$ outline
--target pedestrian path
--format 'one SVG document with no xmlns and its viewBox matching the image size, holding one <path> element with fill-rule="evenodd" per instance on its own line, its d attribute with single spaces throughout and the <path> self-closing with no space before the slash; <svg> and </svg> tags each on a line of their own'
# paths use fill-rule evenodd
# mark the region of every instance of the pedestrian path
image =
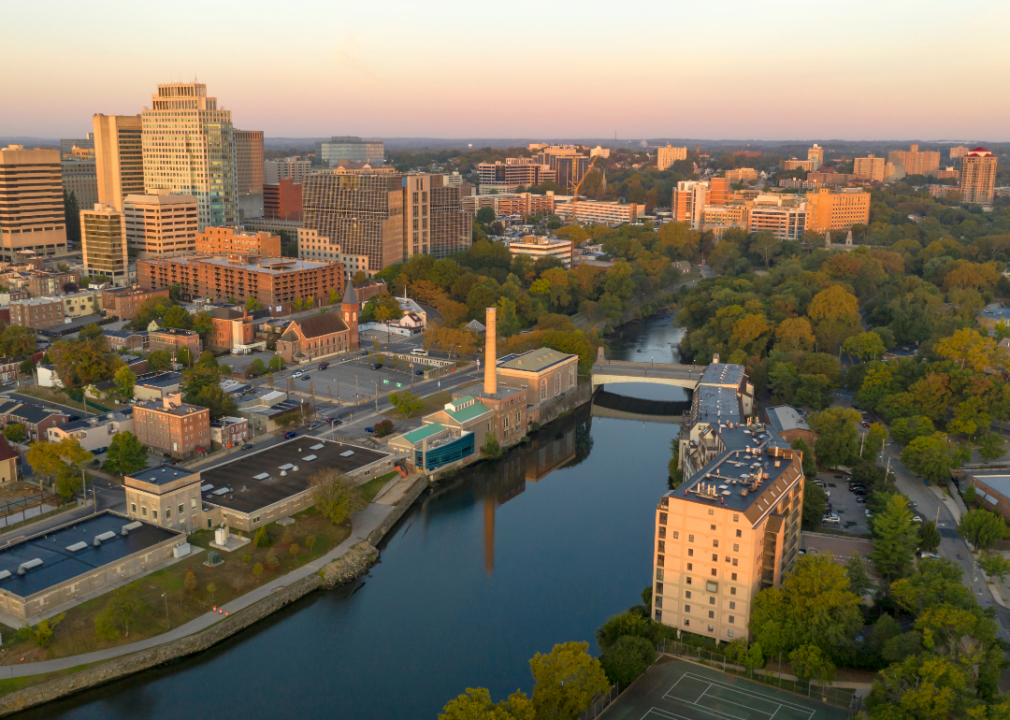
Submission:
<svg viewBox="0 0 1010 720">
<path fill-rule="evenodd" d="M 214 612 L 209 612 L 180 626 L 160 635 L 130 644 L 54 660 L 0 667 L 0 678 L 24 677 L 69 669 L 83 665 L 117 658 L 183 638 L 206 629 L 221 621 L 224 616 Z M 342 543 L 325 555 L 236 599 L 222 607 L 229 614 L 250 606 L 275 592 L 319 571 L 327 564 L 343 555 L 354 545 L 365 540 L 385 519 L 393 511 L 392 507 L 372 503 L 354 517 L 351 535 Z"/>
</svg>

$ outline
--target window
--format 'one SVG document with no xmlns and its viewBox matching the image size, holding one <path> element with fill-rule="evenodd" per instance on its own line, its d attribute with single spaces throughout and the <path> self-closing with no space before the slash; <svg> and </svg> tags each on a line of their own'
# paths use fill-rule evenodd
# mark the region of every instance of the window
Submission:
<svg viewBox="0 0 1010 720">
<path fill-rule="evenodd" d="M 179 504 L 178 508 L 178 512 L 181 516 L 184 512 L 185 504 Z"/>
<path fill-rule="evenodd" d="M 662 607 L 662 596 L 658 596 L 652 599 L 655 607 L 660 608 Z"/>
<path fill-rule="evenodd" d="M 656 621 L 661 621 L 662 617 L 662 613 L 660 609 L 656 609 L 655 612 L 655 617 Z"/>
<path fill-rule="evenodd" d="M 717 539 L 715 540 L 713 540 L 713 546 L 714 548 L 718 548 L 719 547 L 719 543 Z"/>
<path fill-rule="evenodd" d="M 729 603 L 729 607 L 731 610 L 735 610 L 736 608 L 735 601 L 730 601 Z"/>
<path fill-rule="evenodd" d="M 733 551 L 735 552 L 739 552 L 739 544 L 734 544 L 733 547 Z"/>
<path fill-rule="evenodd" d="M 690 624 L 689 618 L 684 620 L 684 625 L 687 626 L 691 625 Z"/>
<path fill-rule="evenodd" d="M 737 558 L 733 558 L 732 561 L 732 565 L 734 566 L 738 566 L 738 560 Z"/>
<path fill-rule="evenodd" d="M 736 595 L 736 589 L 735 587 L 731 587 L 730 590 L 730 594 L 732 595 Z"/>
<path fill-rule="evenodd" d="M 686 579 L 686 583 L 687 585 L 691 585 L 692 583 L 692 579 L 691 577 L 687 577 Z"/>
<path fill-rule="evenodd" d="M 663 584 L 661 583 L 657 583 L 656 585 L 656 589 L 655 591 L 656 595 L 662 595 L 663 593 Z"/>
<path fill-rule="evenodd" d="M 136 513 L 136 505 L 135 503 L 131 503 L 131 512 Z"/>
<path fill-rule="evenodd" d="M 708 615 L 709 619 L 714 619 L 715 615 L 714 611 L 709 611 Z M 709 627 L 711 632 L 712 627 L 710 626 Z"/>
<path fill-rule="evenodd" d="M 716 530 L 716 525 L 714 524 L 713 523 L 710 527 L 711 530 L 714 531 Z"/>
<path fill-rule="evenodd" d="M 735 620 L 735 616 L 731 615 L 730 615 L 728 620 L 730 624 L 734 624 Z"/>
<path fill-rule="evenodd" d="M 690 548 L 688 550 L 688 555 L 689 557 L 693 557 L 693 550 L 694 549 Z"/>
<path fill-rule="evenodd" d="M 714 596 L 710 596 L 709 599 L 709 604 L 711 605 L 715 605 L 716 603 L 715 597 Z"/>
<path fill-rule="evenodd" d="M 718 583 L 707 581 L 706 584 L 706 590 L 711 593 L 718 593 Z"/>
<path fill-rule="evenodd" d="M 731 579 L 732 581 L 736 581 L 737 579 L 737 573 L 732 573 L 731 575 Z"/>
<path fill-rule="evenodd" d="M 195 498 L 191 498 L 191 509 L 196 509 L 197 505 L 197 501 Z"/>
<path fill-rule="evenodd" d="M 657 581 L 663 581 L 664 579 L 664 573 L 663 569 L 657 569 L 656 573 L 656 577 Z"/>
<path fill-rule="evenodd" d="M 664 555 L 657 555 L 657 566 L 662 568 L 663 566 L 664 568 Z"/>
<path fill-rule="evenodd" d="M 734 514 L 733 517 L 733 522 L 738 522 L 739 520 L 739 516 L 738 514 Z"/>
<path fill-rule="evenodd" d="M 717 571 L 714 567 L 712 570 L 711 568 L 711 576 L 715 577 L 716 575 L 717 577 Z"/>
<path fill-rule="evenodd" d="M 147 515 L 147 509 L 146 507 L 142 507 L 141 509 L 141 513 L 143 517 L 146 517 Z"/>
<path fill-rule="evenodd" d="M 155 509 L 152 513 L 153 519 L 158 519 L 158 511 L 156 510 Z"/>
<path fill-rule="evenodd" d="M 689 591 L 685 591 L 685 598 L 687 599 L 691 599 L 691 591 L 687 590 Z"/>
<path fill-rule="evenodd" d="M 666 525 L 667 523 L 667 517 L 668 519 L 667 513 L 661 512 L 659 516 L 659 520 L 661 525 Z M 675 539 L 676 537 L 676 532 L 675 534 Z"/>
<path fill-rule="evenodd" d="M 170 508 L 166 508 L 165 513 L 165 519 L 170 519 L 171 517 L 171 510 Z"/>
<path fill-rule="evenodd" d="M 709 632 L 713 632 L 714 630 L 714 626 L 710 624 L 708 626 L 708 630 Z"/>
<path fill-rule="evenodd" d="M 716 554 L 712 554 L 712 561 L 714 562 L 718 562 L 718 555 Z"/>
<path fill-rule="evenodd" d="M 661 554 L 665 552 L 665 541 L 660 540 L 658 543 L 658 550 Z"/>
<path fill-rule="evenodd" d="M 658 533 L 659 538 L 661 538 L 665 539 L 666 535 L 666 527 L 661 526 L 659 529 L 659 535 Z"/>
<path fill-rule="evenodd" d="M 691 533 L 688 537 L 689 542 L 694 542 L 694 535 L 692 534 Z"/>
<path fill-rule="evenodd" d="M 727 634 L 729 638 L 733 638 L 734 636 L 734 632 L 733 630 L 729 630 L 728 629 Z"/>
<path fill-rule="evenodd" d="M 710 509 L 712 508 L 708 509 L 708 514 L 710 515 L 714 515 L 714 509 Z"/>
<path fill-rule="evenodd" d="M 689 613 L 691 610 L 690 605 L 685 605 L 684 607 L 684 611 L 685 613 Z"/>
<path fill-rule="evenodd" d="M 674 531 L 673 535 L 673 539 L 677 540 L 678 538 L 679 540 L 679 531 Z"/>
<path fill-rule="evenodd" d="M 741 538 L 742 536 L 742 531 L 738 529 L 737 531 L 736 529 L 736 536 L 737 538 Z"/>
</svg>

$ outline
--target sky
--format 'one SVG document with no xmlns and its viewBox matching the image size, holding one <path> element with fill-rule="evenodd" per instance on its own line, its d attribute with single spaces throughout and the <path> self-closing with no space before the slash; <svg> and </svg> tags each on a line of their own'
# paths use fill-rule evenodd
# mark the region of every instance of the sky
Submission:
<svg viewBox="0 0 1010 720">
<path fill-rule="evenodd" d="M 613 137 L 630 138 L 837 139 L 860 140 L 922 139 L 1010 140 L 1009 46 L 1002 33 L 1010 24 L 1010 2 L 982 0 L 850 0 L 846 2 L 775 0 L 565 0 L 454 1 L 220 0 L 153 2 L 95 0 L 4 3 L 5 39 L 0 45 L 0 136 L 79 137 L 91 129 L 92 114 L 137 114 L 148 104 L 157 84 L 198 78 L 231 114 L 236 128 L 264 130 L 268 137 L 312 137 L 349 134 L 368 137 L 507 138 Z"/>
</svg>

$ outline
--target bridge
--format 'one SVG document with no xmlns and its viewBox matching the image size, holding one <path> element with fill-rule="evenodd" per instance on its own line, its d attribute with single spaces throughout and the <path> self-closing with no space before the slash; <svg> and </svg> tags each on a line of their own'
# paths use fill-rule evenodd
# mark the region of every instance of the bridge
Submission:
<svg viewBox="0 0 1010 720">
<path fill-rule="evenodd" d="M 679 424 L 683 422 L 684 413 L 690 409 L 692 403 L 673 401 L 660 401 L 628 397 L 601 389 L 593 395 L 591 410 L 594 417 L 630 420 L 639 420 L 662 423 Z"/>
<path fill-rule="evenodd" d="M 620 383 L 646 383 L 668 385 L 694 390 L 707 366 L 618 361 L 598 361 L 592 366 L 592 385 L 594 389 L 599 386 Z"/>
</svg>

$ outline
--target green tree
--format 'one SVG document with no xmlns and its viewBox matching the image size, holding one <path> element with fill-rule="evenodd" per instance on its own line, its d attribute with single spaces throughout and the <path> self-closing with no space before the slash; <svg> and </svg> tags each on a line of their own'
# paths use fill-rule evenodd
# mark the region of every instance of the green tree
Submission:
<svg viewBox="0 0 1010 720">
<path fill-rule="evenodd" d="M 1007 535 L 1005 521 L 998 515 L 983 509 L 972 509 L 963 515 L 958 525 L 958 531 L 967 542 L 972 546 L 975 551 L 983 551 L 991 549 Z"/>
<path fill-rule="evenodd" d="M 610 683 L 617 684 L 622 688 L 627 687 L 650 667 L 655 660 L 655 649 L 652 643 L 645 638 L 634 636 L 622 636 L 613 644 L 604 650 L 600 659 L 600 663 Z"/>
<path fill-rule="evenodd" d="M 184 577 L 184 586 L 187 591 L 191 593 L 196 589 L 198 582 L 194 572 L 188 568 Z"/>
<path fill-rule="evenodd" d="M 725 653 L 727 658 L 737 663 L 744 665 L 749 674 L 754 669 L 764 667 L 765 661 L 760 643 L 756 642 L 749 646 L 745 639 L 740 638 L 731 642 L 726 648 Z"/>
<path fill-rule="evenodd" d="M 485 441 L 481 449 L 481 453 L 482 457 L 493 459 L 497 459 L 503 454 L 503 450 L 493 434 L 487 433 L 485 436 Z"/>
<path fill-rule="evenodd" d="M 125 365 L 115 372 L 114 378 L 116 385 L 118 394 L 125 399 L 132 399 L 137 376 L 128 366 Z"/>
<path fill-rule="evenodd" d="M 842 352 L 857 357 L 864 362 L 877 359 L 883 355 L 887 349 L 879 335 L 876 332 L 870 331 L 847 338 L 842 345 Z"/>
<path fill-rule="evenodd" d="M 23 443 L 27 436 L 24 426 L 19 423 L 12 423 L 5 426 L 3 430 L 4 437 L 11 442 Z"/>
<path fill-rule="evenodd" d="M 74 494 L 82 489 L 82 474 L 77 468 L 63 462 L 58 469 L 55 478 L 54 487 L 55 491 L 64 503 L 68 502 L 73 498 Z"/>
<path fill-rule="evenodd" d="M 834 467 L 851 465 L 858 456 L 859 442 L 859 424 L 861 417 L 858 411 L 846 408 L 830 408 L 811 416 L 810 427 L 820 435 L 815 442 L 815 450 L 822 467 Z"/>
<path fill-rule="evenodd" d="M 907 445 L 913 440 L 919 437 L 934 435 L 935 429 L 933 423 L 928 417 L 922 416 L 912 416 L 895 419 L 890 426 L 890 435 L 896 442 L 902 445 Z"/>
<path fill-rule="evenodd" d="M 402 414 L 404 418 L 408 418 L 414 413 L 423 409 L 425 405 L 424 401 L 419 395 L 406 391 L 396 393 L 392 393 L 389 397 L 390 401 L 398 412 Z"/>
<path fill-rule="evenodd" d="M 102 611 L 95 616 L 96 636 L 101 639 L 111 640 L 119 638 L 122 630 L 128 638 L 130 624 L 135 622 L 147 610 L 147 606 L 140 594 L 140 590 L 138 584 L 132 583 L 114 591 Z"/>
<path fill-rule="evenodd" d="M 950 478 L 950 470 L 956 466 L 956 446 L 942 433 L 937 432 L 929 436 L 917 437 L 906 446 L 901 455 L 901 461 L 908 469 L 932 482 L 940 484 L 944 483 Z"/>
<path fill-rule="evenodd" d="M 864 560 L 858 552 L 854 552 L 846 563 L 846 574 L 848 579 L 850 591 L 862 598 L 872 589 L 873 584 L 866 570 Z"/>
<path fill-rule="evenodd" d="M 45 619 L 33 626 L 25 625 L 19 629 L 17 634 L 19 638 L 28 639 L 39 648 L 43 649 L 47 648 L 51 641 L 56 627 L 65 619 L 65 613 L 62 613 L 52 618 Z"/>
<path fill-rule="evenodd" d="M 17 358 L 27 357 L 35 353 L 38 348 L 35 332 L 28 328 L 15 325 L 10 325 L 4 329 L 0 337 L 0 348 L 6 357 Z"/>
<path fill-rule="evenodd" d="M 811 478 L 815 477 L 817 472 L 816 459 L 813 450 L 803 438 L 797 437 L 791 443 L 792 448 L 802 453 L 803 457 L 802 462 L 802 466 L 804 474 L 807 478 Z"/>
<path fill-rule="evenodd" d="M 494 209 L 490 207 L 481 207 L 475 214 L 475 219 L 480 223 L 484 225 L 489 225 L 496 220 L 496 215 Z"/>
<path fill-rule="evenodd" d="M 257 298 L 253 297 L 249 297 L 246 302 L 245 305 L 246 310 L 250 311 L 250 312 L 261 309 L 261 305 Z"/>
<path fill-rule="evenodd" d="M 143 470 L 147 466 L 148 448 L 140 442 L 136 435 L 128 431 L 121 431 L 114 436 L 108 448 L 103 468 L 107 472 L 117 475 L 129 475 Z"/>
<path fill-rule="evenodd" d="M 989 432 L 982 435 L 978 440 L 978 444 L 979 452 L 982 458 L 988 461 L 998 459 L 1004 455 L 1006 451 L 1006 445 L 1001 435 L 996 433 Z"/>
<path fill-rule="evenodd" d="M 335 525 L 343 523 L 355 513 L 365 508 L 368 504 L 352 481 L 333 468 L 327 468 L 317 472 L 309 478 L 316 506 L 322 515 Z"/>
<path fill-rule="evenodd" d="M 180 306 L 171 306 L 165 313 L 162 319 L 162 326 L 167 328 L 188 329 L 191 327 L 192 321 L 190 313 L 184 308 Z"/>
<path fill-rule="evenodd" d="M 268 369 L 273 372 L 277 372 L 282 370 L 285 368 L 286 364 L 285 360 L 280 355 L 276 354 L 272 356 L 268 364 Z"/>
<path fill-rule="evenodd" d="M 438 720 L 534 720 L 536 716 L 531 702 L 523 692 L 516 691 L 505 701 L 495 704 L 491 700 L 489 691 L 484 688 L 467 688 L 465 693 L 449 701 L 438 716 Z"/>
<path fill-rule="evenodd" d="M 905 497 L 896 493 L 891 495 L 883 510 L 874 517 L 872 527 L 874 538 L 874 549 L 871 556 L 877 571 L 887 584 L 911 574 L 913 556 L 918 543 L 918 533 L 912 521 L 912 515 Z"/>
<path fill-rule="evenodd" d="M 750 244 L 750 250 L 762 259 L 767 269 L 769 267 L 771 258 L 776 256 L 781 252 L 782 246 L 782 242 L 769 233 L 761 232 L 756 234 Z"/>
<path fill-rule="evenodd" d="M 918 550 L 925 552 L 935 552 L 939 547 L 941 541 L 941 537 L 934 521 L 929 520 L 922 523 L 919 529 Z"/>
<path fill-rule="evenodd" d="M 595 633 L 596 640 L 601 648 L 605 649 L 617 641 L 620 637 L 631 636 L 651 638 L 654 628 L 652 621 L 638 612 L 626 611 L 617 615 L 611 616 Z"/>
<path fill-rule="evenodd" d="M 802 519 L 803 527 L 809 530 L 814 530 L 819 526 L 827 510 L 827 495 L 824 489 L 810 480 L 804 479 L 804 493 L 802 513 Z"/>
<path fill-rule="evenodd" d="M 804 683 L 815 679 L 821 687 L 835 680 L 837 676 L 835 666 L 821 650 L 818 646 L 810 644 L 799 647 L 789 653 L 790 663 L 794 674 Z"/>
<path fill-rule="evenodd" d="M 147 357 L 147 368 L 148 372 L 167 371 L 172 369 L 172 361 L 171 356 L 167 351 L 158 350 L 150 353 Z"/>
<path fill-rule="evenodd" d="M 588 707 L 596 696 L 608 690 L 610 686 L 600 661 L 590 656 L 587 642 L 569 642 L 556 645 L 548 656 L 538 653 L 529 661 L 534 680 L 533 703 L 537 718 L 549 718 L 561 720 L 573 720 Z"/>
</svg>

